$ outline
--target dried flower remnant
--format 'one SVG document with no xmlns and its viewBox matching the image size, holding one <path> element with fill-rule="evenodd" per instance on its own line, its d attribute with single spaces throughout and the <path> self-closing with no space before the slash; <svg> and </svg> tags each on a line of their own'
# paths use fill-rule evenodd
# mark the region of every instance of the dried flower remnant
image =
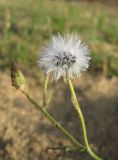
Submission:
<svg viewBox="0 0 118 160">
<path fill-rule="evenodd" d="M 52 77 L 54 80 L 58 80 L 61 77 L 65 77 L 72 78 L 80 76 L 81 72 L 81 71 L 85 71 L 89 66 L 89 59 L 90 61 L 88 46 L 82 43 L 81 42 L 77 35 L 71 34 L 64 35 L 63 37 L 59 34 L 57 35 L 52 37 L 50 41 L 47 46 L 43 48 L 42 53 L 42 54 L 39 61 L 38 60 L 39 65 L 43 68 L 46 73 L 46 74 L 51 73 Z"/>
</svg>

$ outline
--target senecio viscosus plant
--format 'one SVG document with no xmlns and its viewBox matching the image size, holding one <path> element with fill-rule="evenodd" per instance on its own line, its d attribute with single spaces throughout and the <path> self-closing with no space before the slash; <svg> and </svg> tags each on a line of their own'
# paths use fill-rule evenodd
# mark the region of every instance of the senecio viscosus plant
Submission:
<svg viewBox="0 0 118 160">
<path fill-rule="evenodd" d="M 11 67 L 11 73 L 12 83 L 14 87 L 20 90 L 39 111 L 58 129 L 74 144 L 75 148 L 81 151 L 81 152 L 85 152 L 90 155 L 89 156 L 95 160 L 103 160 L 97 156 L 92 150 L 89 145 L 88 140 L 85 122 L 84 117 L 82 112 L 72 83 L 72 79 L 73 79 L 80 76 L 82 71 L 86 71 L 87 70 L 89 66 L 90 55 L 87 44 L 81 42 L 77 35 L 73 34 L 67 34 L 63 36 L 62 37 L 59 33 L 56 35 L 52 36 L 52 37 L 50 41 L 47 45 L 48 46 L 43 47 L 42 52 L 40 55 L 40 59 L 38 61 L 38 65 L 42 68 L 45 73 L 44 94 L 43 102 L 42 105 L 38 104 L 29 94 L 24 84 L 25 84 L 25 79 L 17 64 L 13 63 Z M 61 78 L 62 78 L 69 88 L 71 97 L 71 101 L 80 121 L 82 133 L 83 141 L 83 145 L 67 131 L 48 111 L 46 106 L 48 106 L 50 102 L 51 97 L 47 95 L 48 83 L 50 79 L 56 81 L 56 82 Z"/>
</svg>

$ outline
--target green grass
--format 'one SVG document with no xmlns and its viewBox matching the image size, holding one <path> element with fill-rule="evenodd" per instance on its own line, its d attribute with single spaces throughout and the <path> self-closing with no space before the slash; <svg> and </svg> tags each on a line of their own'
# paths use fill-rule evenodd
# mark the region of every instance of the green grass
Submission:
<svg viewBox="0 0 118 160">
<path fill-rule="evenodd" d="M 118 40 L 118 33 L 117 8 L 98 4 L 99 3 L 84 3 L 68 2 L 70 1 L 65 2 L 62 0 L 58 1 L 40 0 L 19 0 L 21 1 L 15 0 L 1 0 L 0 3 L 0 63 L 0 67 L 7 68 L 12 61 L 17 61 L 23 65 L 27 65 L 29 66 L 36 67 L 36 63 L 37 59 L 41 46 L 45 44 L 45 42 L 49 40 L 50 36 L 54 33 L 59 32 L 63 33 L 68 32 L 77 32 L 83 41 L 87 42 L 91 49 L 92 55 L 92 59 L 95 68 L 99 67 L 102 71 L 102 66 L 104 59 L 111 57 L 112 60 L 110 70 L 117 71 L 118 67 L 117 63 L 112 63 L 118 58 L 117 56 L 118 46 L 117 48 Z"/>
</svg>

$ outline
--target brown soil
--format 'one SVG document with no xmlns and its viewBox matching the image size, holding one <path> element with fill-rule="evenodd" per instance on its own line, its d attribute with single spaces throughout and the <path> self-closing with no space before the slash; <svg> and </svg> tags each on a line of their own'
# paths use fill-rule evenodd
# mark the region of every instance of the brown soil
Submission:
<svg viewBox="0 0 118 160">
<path fill-rule="evenodd" d="M 67 152 L 47 150 L 46 147 L 52 147 L 64 145 L 70 145 L 70 143 L 63 134 L 62 134 L 49 123 L 29 102 L 22 94 L 11 86 L 9 75 L 4 73 L 0 73 L 0 160 L 80 160 L 90 160 L 91 158 L 84 153 L 80 153 L 79 151 Z M 87 127 L 89 141 L 94 151 L 104 159 L 109 160 L 118 160 L 117 148 L 118 150 L 118 129 L 117 125 L 118 121 L 118 78 L 114 77 L 110 79 L 100 76 L 83 75 L 79 80 L 74 80 L 75 89 L 80 101 L 82 110 L 85 116 Z M 70 95 L 66 85 L 59 81 L 57 84 L 55 83 L 52 85 L 54 94 L 52 101 L 48 109 L 63 125 L 66 129 L 82 142 L 81 131 L 78 118 L 76 114 L 71 105 L 70 100 Z M 31 94 L 39 103 L 42 98 L 42 94 L 41 83 L 39 79 L 27 77 Z"/>
</svg>

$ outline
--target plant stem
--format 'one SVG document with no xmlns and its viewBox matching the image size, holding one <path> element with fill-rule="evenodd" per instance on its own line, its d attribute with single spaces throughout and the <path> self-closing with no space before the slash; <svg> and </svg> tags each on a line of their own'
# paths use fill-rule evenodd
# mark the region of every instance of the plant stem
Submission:
<svg viewBox="0 0 118 160">
<path fill-rule="evenodd" d="M 59 150 L 67 152 L 77 151 L 78 149 L 78 147 L 66 146 L 59 146 L 61 147 L 57 146 L 59 147 L 48 147 L 47 150 Z"/>
<path fill-rule="evenodd" d="M 75 93 L 73 85 L 70 79 L 67 79 L 67 80 L 71 94 L 71 97 L 73 105 L 77 113 L 78 113 L 81 125 L 82 131 L 84 142 L 84 144 L 89 155 L 95 160 L 103 160 L 97 156 L 91 149 L 88 142 L 87 134 L 85 122 L 84 117 L 81 110 L 80 106 Z"/>
<path fill-rule="evenodd" d="M 36 103 L 27 92 L 23 91 L 22 92 L 34 106 L 41 111 L 44 116 L 58 129 L 72 142 L 78 147 L 78 149 L 82 150 L 80 151 L 85 151 L 85 147 L 76 140 L 72 135 L 67 132 L 69 131 L 66 131 L 60 123 L 53 118 L 51 114 L 47 111 L 46 107 L 43 107 Z"/>
<path fill-rule="evenodd" d="M 49 77 L 47 74 L 45 77 L 44 87 L 44 91 L 43 102 L 43 106 L 46 106 L 47 102 L 47 89 L 48 85 Z"/>
</svg>

